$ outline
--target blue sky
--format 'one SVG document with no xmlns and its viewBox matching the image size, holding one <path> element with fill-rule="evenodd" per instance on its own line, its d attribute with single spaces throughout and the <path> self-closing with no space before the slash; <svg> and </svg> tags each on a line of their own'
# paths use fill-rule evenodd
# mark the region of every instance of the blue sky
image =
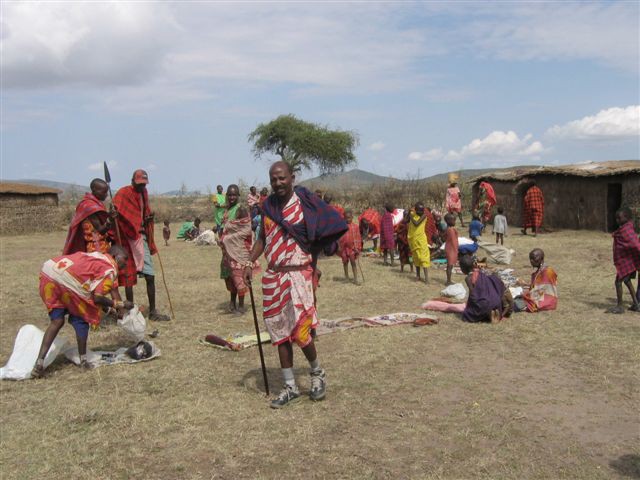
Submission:
<svg viewBox="0 0 640 480">
<path fill-rule="evenodd" d="M 246 137 L 258 124 L 290 112 L 305 120 L 358 132 L 357 167 L 382 175 L 423 176 L 464 168 L 490 168 L 521 164 L 559 164 L 598 160 L 640 158 L 639 2 L 621 2 L 289 3 L 173 2 L 6 2 L 2 3 L 1 36 L 1 175 L 2 179 L 37 178 L 86 184 L 102 172 L 101 162 L 109 162 L 115 187 L 128 183 L 135 167 L 149 170 L 152 193 L 178 189 L 183 182 L 192 190 L 239 181 L 266 185 L 269 157 L 255 161 Z"/>
</svg>

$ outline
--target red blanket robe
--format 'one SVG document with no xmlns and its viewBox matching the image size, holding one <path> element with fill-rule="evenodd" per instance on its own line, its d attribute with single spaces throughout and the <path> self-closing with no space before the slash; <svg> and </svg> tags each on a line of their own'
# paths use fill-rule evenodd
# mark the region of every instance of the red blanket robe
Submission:
<svg viewBox="0 0 640 480">
<path fill-rule="evenodd" d="M 129 255 L 126 267 L 121 271 L 118 280 L 119 284 L 126 287 L 135 285 L 137 282 L 137 272 L 130 244 L 130 240 L 135 241 L 145 232 L 151 255 L 157 253 L 157 248 L 154 241 L 154 223 L 151 221 L 142 229 L 143 219 L 151 214 L 148 198 L 148 193 L 146 187 L 140 195 L 131 184 L 118 190 L 113 198 L 113 204 L 118 213 L 117 222 L 123 245 Z"/>
<path fill-rule="evenodd" d="M 105 222 L 108 214 L 104 204 L 94 195 L 90 193 L 86 193 L 82 200 L 78 204 L 70 225 L 67 238 L 63 250 L 63 255 L 66 255 L 77 252 L 87 252 L 87 247 L 82 226 L 82 222 L 90 216 L 94 214 L 98 214 L 101 222 Z"/>
<path fill-rule="evenodd" d="M 629 220 L 612 233 L 613 241 L 613 261 L 616 268 L 616 278 L 620 280 L 637 271 L 640 270 L 640 241 L 634 229 L 633 222 Z"/>
<path fill-rule="evenodd" d="M 539 227 L 542 225 L 544 212 L 544 197 L 540 188 L 534 185 L 527 190 L 524 199 L 524 223 L 523 227 L 527 228 L 530 227 Z"/>
</svg>

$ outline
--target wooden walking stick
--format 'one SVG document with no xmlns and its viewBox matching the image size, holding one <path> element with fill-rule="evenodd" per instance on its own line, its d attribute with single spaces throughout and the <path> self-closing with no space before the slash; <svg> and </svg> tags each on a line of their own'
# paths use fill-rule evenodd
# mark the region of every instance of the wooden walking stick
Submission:
<svg viewBox="0 0 640 480">
<path fill-rule="evenodd" d="M 248 284 L 249 290 L 251 303 L 254 321 L 254 325 L 256 333 L 260 358 L 263 377 L 264 382 L 265 386 L 266 396 L 270 395 L 265 362 L 264 357 L 261 340 L 255 304 L 254 296 L 251 283 Z"/>
<path fill-rule="evenodd" d="M 161 258 L 159 251 L 155 251 L 158 258 L 161 270 L 162 278 L 165 289 L 167 296 L 171 313 L 171 317 L 175 320 L 175 316 L 167 284 L 165 279 L 165 275 L 163 266 Z"/>
<path fill-rule="evenodd" d="M 357 263 L 360 271 L 361 277 L 362 275 L 363 284 L 365 283 L 365 279 L 363 271 L 361 266 L 359 256 L 357 259 Z"/>
</svg>

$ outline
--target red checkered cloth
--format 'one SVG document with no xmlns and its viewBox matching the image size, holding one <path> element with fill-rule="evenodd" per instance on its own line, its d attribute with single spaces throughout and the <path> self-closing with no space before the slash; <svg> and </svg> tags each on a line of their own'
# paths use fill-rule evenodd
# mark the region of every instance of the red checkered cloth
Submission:
<svg viewBox="0 0 640 480">
<path fill-rule="evenodd" d="M 640 241 L 637 234 L 634 229 L 633 222 L 629 220 L 612 233 L 613 241 L 613 261 L 616 268 L 616 278 L 620 280 L 633 273 L 640 270 Z"/>
<path fill-rule="evenodd" d="M 527 190 L 524 199 L 524 221 L 523 228 L 534 227 L 540 227 L 542 224 L 544 213 L 544 197 L 540 188 L 534 185 Z"/>
<path fill-rule="evenodd" d="M 78 204 L 70 225 L 67 238 L 63 250 L 63 255 L 66 255 L 77 252 L 87 252 L 86 243 L 82 226 L 82 222 L 90 216 L 94 214 L 99 214 L 101 223 L 105 222 L 108 214 L 104 205 L 96 196 L 90 193 L 86 193 L 82 200 Z"/>
<path fill-rule="evenodd" d="M 368 239 L 375 235 L 379 235 L 380 231 L 380 225 L 381 217 L 379 212 L 372 208 L 369 208 L 362 213 L 359 218 L 359 224 L 361 225 L 363 220 L 366 220 L 369 226 L 368 235 Z"/>
<path fill-rule="evenodd" d="M 425 208 L 426 217 L 425 230 L 429 244 L 431 244 L 435 241 L 435 237 L 438 235 L 438 230 L 432 212 Z"/>
<path fill-rule="evenodd" d="M 387 211 L 383 215 L 381 220 L 380 243 L 380 249 L 386 249 L 395 250 L 394 228 L 393 223 L 393 214 Z"/>
<path fill-rule="evenodd" d="M 123 245 L 129 255 L 126 267 L 120 273 L 118 281 L 121 286 L 134 286 L 137 282 L 137 272 L 133 256 L 129 242 L 138 239 L 141 235 L 142 225 L 144 217 L 148 217 L 151 213 L 148 200 L 148 195 L 146 187 L 141 194 L 137 192 L 131 184 L 118 190 L 113 198 L 113 204 L 118 213 L 117 222 Z M 157 253 L 157 248 L 154 241 L 154 226 L 153 222 L 148 222 L 144 229 L 151 255 Z"/>
</svg>

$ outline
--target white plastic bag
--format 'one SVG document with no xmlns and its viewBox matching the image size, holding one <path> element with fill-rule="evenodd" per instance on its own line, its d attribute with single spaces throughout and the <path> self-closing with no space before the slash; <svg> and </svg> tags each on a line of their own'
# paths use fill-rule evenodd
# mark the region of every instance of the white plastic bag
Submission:
<svg viewBox="0 0 640 480">
<path fill-rule="evenodd" d="M 0 378 L 11 380 L 22 380 L 31 378 L 31 372 L 35 365 L 44 334 L 44 332 L 37 327 L 29 324 L 20 328 L 16 337 L 12 353 L 6 365 L 0 369 Z M 53 342 L 44 360 L 44 367 L 45 369 L 54 361 L 57 356 L 64 348 L 68 340 L 58 336 Z"/>
<path fill-rule="evenodd" d="M 461 283 L 455 283 L 448 286 L 441 291 L 441 295 L 443 296 L 452 298 L 458 301 L 463 301 L 466 297 L 466 291 L 464 287 Z"/>
<path fill-rule="evenodd" d="M 124 315 L 123 319 L 118 319 L 117 324 L 129 335 L 132 340 L 139 341 L 143 340 L 145 336 L 146 324 L 146 320 L 136 305 Z"/>
</svg>

